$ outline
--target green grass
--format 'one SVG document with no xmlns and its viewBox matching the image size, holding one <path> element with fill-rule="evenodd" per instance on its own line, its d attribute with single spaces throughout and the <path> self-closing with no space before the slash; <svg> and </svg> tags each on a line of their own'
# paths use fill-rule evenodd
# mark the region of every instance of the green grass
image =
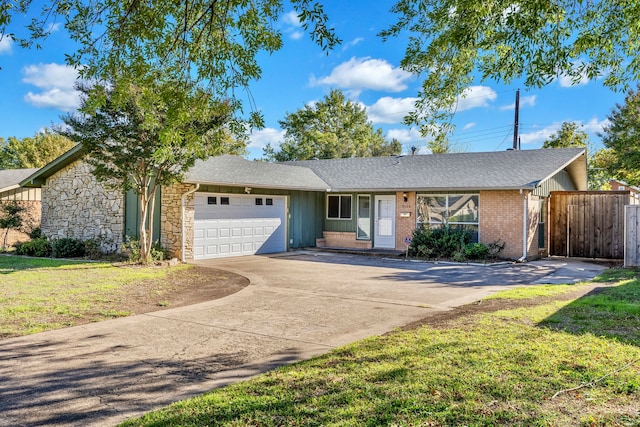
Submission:
<svg viewBox="0 0 640 427">
<path fill-rule="evenodd" d="M 567 426 L 640 426 L 640 282 L 634 274 L 624 273 L 615 284 L 607 283 L 601 291 L 575 300 L 552 299 L 558 289 L 577 289 L 574 285 L 562 287 L 544 287 L 539 305 L 511 308 L 459 318 L 437 328 L 428 326 L 364 340 L 336 350 L 324 356 L 283 368 L 176 404 L 123 424 L 127 426 L 381 426 Z"/>
<path fill-rule="evenodd" d="M 25 335 L 68 326 L 83 322 L 92 322 L 117 317 L 126 316 L 133 313 L 122 309 L 122 302 L 130 290 L 144 281 L 160 279 L 166 276 L 167 269 L 143 268 L 120 268 L 107 263 L 10 256 L 0 256 L 0 337 Z"/>
</svg>

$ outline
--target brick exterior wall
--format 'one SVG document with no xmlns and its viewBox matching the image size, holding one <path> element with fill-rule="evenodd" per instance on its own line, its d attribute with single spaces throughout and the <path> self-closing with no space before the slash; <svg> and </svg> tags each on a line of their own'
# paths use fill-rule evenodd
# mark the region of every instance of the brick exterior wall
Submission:
<svg viewBox="0 0 640 427">
<path fill-rule="evenodd" d="M 163 187 L 161 195 L 161 245 L 169 252 L 169 256 L 182 259 L 182 195 L 196 187 L 192 184 L 177 184 L 167 187 Z M 185 206 L 185 260 L 193 260 L 193 249 L 194 207 L 194 193 L 187 195 Z"/>
<path fill-rule="evenodd" d="M 369 240 L 356 240 L 356 232 L 345 232 L 323 231 L 323 237 L 324 243 L 320 240 L 320 247 L 350 248 L 361 249 L 370 249 L 373 243 Z"/>
<path fill-rule="evenodd" d="M 18 242 L 24 242 L 30 240 L 29 236 L 29 232 L 38 227 L 40 227 L 41 221 L 41 204 L 40 200 L 16 200 L 17 204 L 25 209 L 21 212 L 22 222 L 22 226 L 18 229 L 6 229 L 0 228 L 0 247 L 4 246 L 6 234 L 6 246 L 10 247 Z M 10 200 L 4 199 L 0 196 L 0 204 L 12 202 Z M 4 215 L 4 211 L 0 214 Z"/>
<path fill-rule="evenodd" d="M 404 201 L 404 192 L 396 192 L 396 212 L 395 249 L 403 251 L 407 249 L 407 245 L 405 242 L 405 237 L 411 237 L 416 227 L 416 192 L 406 192 L 407 196 L 407 202 Z M 409 217 L 405 215 L 409 213 Z"/>
<path fill-rule="evenodd" d="M 506 191 L 480 191 L 479 206 L 479 220 L 480 242 L 486 245 L 499 241 L 506 244 L 500 256 L 509 259 L 520 259 L 523 254 L 523 219 L 524 197 L 518 190 L 510 190 Z M 538 198 L 527 193 L 528 203 L 528 213 L 527 218 L 528 222 L 527 243 L 527 258 L 539 258 L 537 228 L 539 218 L 540 206 Z"/>
<path fill-rule="evenodd" d="M 48 238 L 53 239 L 68 237 L 84 240 L 101 238 L 103 242 L 103 251 L 119 250 L 122 242 L 124 230 L 124 193 L 118 190 L 108 189 L 93 176 L 91 166 L 80 160 L 69 165 L 48 178 L 46 185 L 42 187 L 42 231 Z"/>
</svg>

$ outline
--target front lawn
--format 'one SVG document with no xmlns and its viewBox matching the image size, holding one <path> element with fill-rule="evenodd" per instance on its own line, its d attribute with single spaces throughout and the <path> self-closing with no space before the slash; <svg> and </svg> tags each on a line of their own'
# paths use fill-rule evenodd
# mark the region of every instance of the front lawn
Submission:
<svg viewBox="0 0 640 427">
<path fill-rule="evenodd" d="M 231 274 L 203 268 L 184 265 L 169 268 L 122 266 L 115 266 L 108 263 L 11 256 L 0 256 L 0 338 L 25 335 L 70 326 L 205 301 L 230 294 L 245 286 L 246 279 Z"/>
<path fill-rule="evenodd" d="M 248 381 L 219 389 L 193 399 L 180 402 L 124 424 L 128 426 L 322 426 L 459 426 L 514 426 L 640 426 L 640 283 L 638 271 L 620 270 L 620 274 L 607 272 L 606 282 L 539 288 L 534 292 L 504 293 L 502 297 L 467 307 L 425 320 L 423 326 L 361 341 L 308 361 L 281 368 Z"/>
</svg>

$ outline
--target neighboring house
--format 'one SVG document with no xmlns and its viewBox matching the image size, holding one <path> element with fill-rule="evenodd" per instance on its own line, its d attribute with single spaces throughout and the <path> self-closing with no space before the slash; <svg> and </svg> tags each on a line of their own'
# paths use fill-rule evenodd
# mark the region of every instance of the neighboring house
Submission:
<svg viewBox="0 0 640 427">
<path fill-rule="evenodd" d="M 544 239 L 538 239 L 548 215 L 548 205 L 545 201 L 552 190 L 587 190 L 586 156 L 583 148 L 491 152 L 321 160 L 281 163 L 252 162 L 236 156 L 225 155 L 198 162 L 186 175 L 182 183 L 161 189 L 160 235 L 160 243 L 175 255 L 185 260 L 285 251 L 294 248 L 317 246 L 406 250 L 406 239 L 418 225 L 436 226 L 446 223 L 471 230 L 478 241 L 487 244 L 499 241 L 506 244 L 502 255 L 507 258 L 534 258 L 545 254 Z M 42 186 L 43 231 L 49 237 L 70 236 L 85 239 L 107 234 L 118 243 L 126 230 L 136 230 L 132 225 L 134 206 L 123 194 L 107 190 L 94 179 L 78 148 L 74 148 L 21 183 L 30 186 Z"/>
<path fill-rule="evenodd" d="M 630 185 L 625 182 L 617 180 L 611 179 L 609 182 L 612 191 L 629 191 L 636 202 L 640 201 L 640 188 Z"/>
<path fill-rule="evenodd" d="M 6 203 L 14 201 L 19 205 L 25 208 L 21 215 L 23 219 L 23 230 L 29 231 L 40 226 L 41 212 L 41 192 L 39 188 L 24 188 L 19 183 L 39 169 L 7 169 L 5 170 L 0 170 L 0 203 Z M 28 234 L 17 230 L 10 230 L 7 236 L 7 243 L 9 246 L 19 241 L 24 241 L 29 240 Z M 2 244 L 5 235 L 6 229 L 0 229 L 0 245 Z"/>
</svg>

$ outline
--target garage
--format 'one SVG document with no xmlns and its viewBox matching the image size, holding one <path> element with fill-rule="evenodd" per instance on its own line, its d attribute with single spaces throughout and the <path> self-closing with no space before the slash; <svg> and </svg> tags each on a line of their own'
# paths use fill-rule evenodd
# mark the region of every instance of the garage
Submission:
<svg viewBox="0 0 640 427">
<path fill-rule="evenodd" d="M 194 218 L 194 259 L 205 259 L 280 252 L 286 251 L 286 222 L 287 200 L 285 196 L 224 194 L 208 193 L 196 193 L 194 203 L 195 207 Z"/>
</svg>

